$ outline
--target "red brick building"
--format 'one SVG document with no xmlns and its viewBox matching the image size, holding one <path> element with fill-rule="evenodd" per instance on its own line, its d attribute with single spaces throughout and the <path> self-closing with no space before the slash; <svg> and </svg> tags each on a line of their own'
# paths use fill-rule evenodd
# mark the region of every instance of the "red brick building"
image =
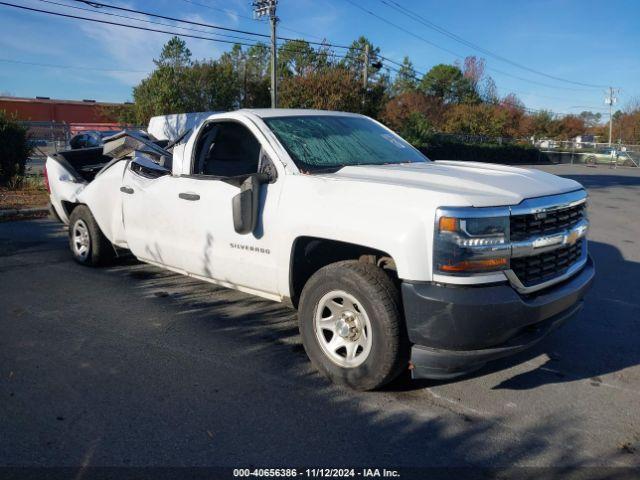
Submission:
<svg viewBox="0 0 640 480">
<path fill-rule="evenodd" d="M 71 124 L 112 124 L 118 121 L 109 112 L 109 107 L 121 105 L 116 103 L 97 102 L 93 100 L 67 100 L 51 99 L 47 97 L 25 98 L 0 96 L 0 109 L 11 115 L 16 115 L 18 120 L 29 121 L 52 121 Z"/>
</svg>

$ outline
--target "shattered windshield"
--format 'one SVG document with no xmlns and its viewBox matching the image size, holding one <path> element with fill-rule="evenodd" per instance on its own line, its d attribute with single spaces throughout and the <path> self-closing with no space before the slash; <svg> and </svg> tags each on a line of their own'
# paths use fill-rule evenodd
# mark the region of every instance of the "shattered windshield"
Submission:
<svg viewBox="0 0 640 480">
<path fill-rule="evenodd" d="M 265 122 L 277 137 L 301 171 L 310 172 L 355 165 L 374 165 L 425 162 L 430 160 L 404 140 L 390 132 L 368 118 L 332 115 L 305 115 L 265 118 Z"/>
</svg>

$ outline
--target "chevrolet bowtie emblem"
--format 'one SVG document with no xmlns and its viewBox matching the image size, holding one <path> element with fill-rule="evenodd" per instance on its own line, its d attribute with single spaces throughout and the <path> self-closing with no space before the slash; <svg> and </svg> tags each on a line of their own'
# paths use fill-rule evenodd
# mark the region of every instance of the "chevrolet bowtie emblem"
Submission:
<svg viewBox="0 0 640 480">
<path fill-rule="evenodd" d="M 567 235 L 564 243 L 570 245 L 574 245 L 581 236 L 581 231 L 579 230 L 573 230 Z"/>
</svg>

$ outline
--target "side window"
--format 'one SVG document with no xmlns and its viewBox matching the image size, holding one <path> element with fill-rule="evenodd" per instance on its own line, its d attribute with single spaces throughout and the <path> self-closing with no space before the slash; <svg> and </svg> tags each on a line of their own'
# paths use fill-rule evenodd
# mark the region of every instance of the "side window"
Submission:
<svg viewBox="0 0 640 480">
<path fill-rule="evenodd" d="M 257 173 L 259 164 L 260 144 L 253 134 L 242 124 L 235 122 L 220 122 L 207 125 L 199 138 L 194 161 L 193 174 L 223 177 L 233 177 Z"/>
</svg>

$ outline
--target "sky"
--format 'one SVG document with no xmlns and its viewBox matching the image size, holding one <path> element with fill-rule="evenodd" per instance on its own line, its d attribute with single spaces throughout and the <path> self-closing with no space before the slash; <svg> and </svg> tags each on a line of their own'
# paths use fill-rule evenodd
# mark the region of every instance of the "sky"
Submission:
<svg viewBox="0 0 640 480">
<path fill-rule="evenodd" d="M 421 75 L 436 64 L 460 62 L 467 54 L 485 58 L 488 73 L 495 80 L 500 96 L 514 92 L 528 108 L 551 110 L 558 113 L 578 113 L 584 110 L 604 113 L 609 110 L 604 103 L 606 85 L 619 89 L 617 108 L 624 108 L 631 100 L 640 98 L 640 0 L 484 0 L 278 0 L 279 36 L 317 41 L 325 39 L 334 44 L 347 45 L 360 35 L 366 36 L 387 58 L 401 62 L 406 54 Z M 0 5 L 0 94 L 28 97 L 43 96 L 54 98 L 123 102 L 132 100 L 132 88 L 153 69 L 153 65 L 169 35 L 52 16 Z M 268 21 L 252 19 L 251 0 L 100 0 L 105 3 L 193 21 L 266 34 L 270 31 Z M 131 16 L 135 15 L 103 8 L 97 9 L 73 0 L 2 0 L 18 5 L 123 23 L 177 31 L 172 21 L 150 19 L 173 25 L 166 27 L 101 15 L 99 11 Z M 200 39 L 184 38 L 195 59 L 216 58 L 232 45 Z M 391 7 L 395 3 L 459 37 L 468 44 L 454 40 Z M 190 25 L 207 33 L 182 30 L 183 33 L 216 37 L 212 29 Z M 92 11 L 75 10 L 61 5 L 71 5 Z"/>
</svg>

